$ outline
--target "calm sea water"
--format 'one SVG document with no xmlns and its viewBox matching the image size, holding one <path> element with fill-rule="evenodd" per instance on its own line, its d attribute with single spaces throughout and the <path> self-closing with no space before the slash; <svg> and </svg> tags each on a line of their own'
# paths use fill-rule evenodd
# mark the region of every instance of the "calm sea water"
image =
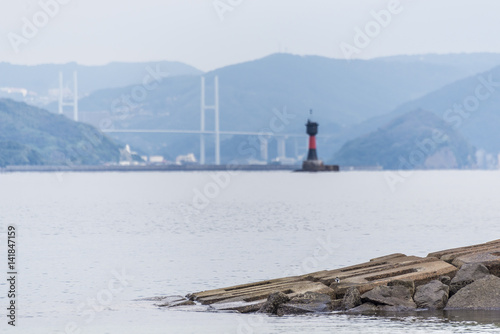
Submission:
<svg viewBox="0 0 500 334">
<path fill-rule="evenodd" d="M 159 309 L 151 302 L 134 300 L 146 297 L 181 294 L 351 265 L 395 252 L 423 256 L 433 251 L 500 239 L 500 172 L 466 171 L 431 171 L 415 173 L 391 189 L 383 172 L 357 172 L 314 174 L 284 172 L 210 173 L 128 173 L 0 174 L 0 252 L 5 253 L 0 267 L 6 276 L 6 231 L 10 224 L 18 229 L 17 247 L 18 285 L 16 330 L 21 333 L 386 333 L 496 333 L 500 331 L 500 313 L 442 313 L 379 317 L 372 316 L 322 315 L 278 318 L 228 313 L 213 313 Z M 4 311 L 8 304 L 6 279 L 2 279 L 0 286 L 0 306 Z M 2 332 L 13 332 L 3 314 L 0 326 Z"/>
</svg>

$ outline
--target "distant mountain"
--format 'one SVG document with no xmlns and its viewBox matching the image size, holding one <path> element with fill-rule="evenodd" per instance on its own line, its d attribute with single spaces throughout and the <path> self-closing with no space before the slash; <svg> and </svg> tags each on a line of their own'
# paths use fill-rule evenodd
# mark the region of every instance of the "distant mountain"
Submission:
<svg viewBox="0 0 500 334">
<path fill-rule="evenodd" d="M 463 71 L 444 65 L 434 65 L 394 62 L 385 62 L 374 60 L 344 60 L 313 56 L 296 56 L 284 54 L 277 54 L 254 61 L 226 67 L 218 70 L 214 73 L 225 79 L 237 93 L 248 100 L 254 99 L 272 106 L 285 104 L 291 108 L 302 110 L 314 109 L 318 111 L 317 116 L 319 121 L 330 121 L 342 124 L 352 124 L 387 112 L 403 102 L 426 94 L 464 76 Z M 247 107 L 241 104 L 240 109 Z"/>
<path fill-rule="evenodd" d="M 17 65 L 6 63 L 0 63 L 0 96 L 9 97 L 41 105 L 50 97 L 50 90 L 59 89 L 59 72 L 63 71 L 65 87 L 72 88 L 74 70 L 78 72 L 78 80 L 79 96 L 84 97 L 95 90 L 127 86 L 135 84 L 142 84 L 144 78 L 152 72 L 173 77 L 181 75 L 201 75 L 201 71 L 191 66 L 178 62 L 160 61 L 158 62 L 128 63 L 116 62 L 99 66 L 86 66 L 75 63 L 61 64 L 50 64 L 31 66 Z M 28 91 L 28 95 L 23 97 L 21 93 L 9 94 L 6 88 L 21 88 Z"/>
<path fill-rule="evenodd" d="M 314 109 L 314 117 L 321 125 L 321 135 L 335 135 L 344 127 L 387 113 L 408 100 L 417 98 L 466 76 L 468 71 L 448 65 L 379 60 L 343 60 L 312 56 L 297 56 L 286 54 L 276 54 L 258 60 L 225 67 L 206 74 L 208 104 L 213 103 L 213 79 L 216 74 L 220 80 L 221 129 L 228 131 L 269 131 L 271 122 L 278 110 L 282 113 L 285 108 L 289 115 L 282 133 L 303 133 L 305 120 L 310 108 Z M 176 129 L 197 130 L 200 125 L 200 78 L 193 76 L 166 77 L 155 90 L 149 91 L 143 99 L 134 99 L 131 94 L 141 86 L 133 86 L 96 91 L 80 101 L 81 119 L 96 126 L 111 126 L 116 129 Z M 173 155 L 198 151 L 198 140 L 192 136 L 180 135 L 113 135 L 113 138 L 129 143 L 135 148 L 151 154 L 168 151 Z M 226 147 L 238 147 L 246 138 L 237 137 L 224 139 L 233 142 Z M 213 129 L 213 114 L 207 112 L 207 129 Z M 331 155 L 334 151 L 328 146 L 322 149 L 324 155 Z M 227 152 L 227 158 L 239 158 L 239 152 Z M 54 103 L 49 109 L 56 112 L 57 107 Z M 123 101 L 124 96 L 129 98 L 128 102 Z"/>
<path fill-rule="evenodd" d="M 119 155 L 118 146 L 92 126 L 86 124 L 74 122 L 61 115 L 56 115 L 47 111 L 8 99 L 0 99 L 0 166 L 13 165 L 92 165 L 118 161 Z"/>
<path fill-rule="evenodd" d="M 380 166 L 386 169 L 456 168 L 473 167 L 475 150 L 463 137 L 446 122 L 431 112 L 418 110 L 401 115 L 372 133 L 347 142 L 333 157 L 332 162 L 344 166 Z"/>
<path fill-rule="evenodd" d="M 485 72 L 460 80 L 419 98 L 403 104 L 390 113 L 367 121 L 351 129 L 352 134 L 366 133 L 375 129 L 393 118 L 415 109 L 422 108 L 433 112 L 450 125 L 459 130 L 470 143 L 479 149 L 483 149 L 490 153 L 497 155 L 500 151 L 500 66 Z"/>
<path fill-rule="evenodd" d="M 469 76 L 489 70 L 500 65 L 500 54 L 494 53 L 461 53 L 459 54 L 434 54 L 412 55 L 389 56 L 389 57 L 376 58 L 376 60 L 385 61 L 392 63 L 396 62 L 407 63 L 415 63 L 439 65 L 439 66 L 444 65 L 459 69 Z"/>
</svg>

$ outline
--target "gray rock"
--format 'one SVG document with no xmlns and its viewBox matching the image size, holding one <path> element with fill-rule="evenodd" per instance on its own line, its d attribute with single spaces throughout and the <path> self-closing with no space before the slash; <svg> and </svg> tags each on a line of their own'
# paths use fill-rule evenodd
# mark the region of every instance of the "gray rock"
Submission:
<svg viewBox="0 0 500 334">
<path fill-rule="evenodd" d="M 441 276 L 439 279 L 440 282 L 444 284 L 449 286 L 451 283 L 451 278 L 448 276 Z"/>
<path fill-rule="evenodd" d="M 379 286 L 363 294 L 361 297 L 363 303 L 370 302 L 374 304 L 379 305 L 398 306 L 405 309 L 415 309 L 416 305 L 413 301 L 410 289 L 406 287 L 401 285 L 395 286 Z"/>
<path fill-rule="evenodd" d="M 276 314 L 279 306 L 289 301 L 290 299 L 287 295 L 282 292 L 274 292 L 268 296 L 266 303 L 259 309 L 258 313 Z"/>
<path fill-rule="evenodd" d="M 454 295 L 450 298 L 446 307 L 445 310 L 454 309 L 484 310 L 491 309 L 500 309 L 500 279 L 492 274 L 481 279 L 479 279 L 461 289 Z"/>
<path fill-rule="evenodd" d="M 297 295 L 290 300 L 289 303 L 300 304 L 304 304 L 325 303 L 330 303 L 331 299 L 330 295 L 322 293 L 308 291 L 307 293 Z"/>
<path fill-rule="evenodd" d="M 384 312 L 404 312 L 413 311 L 416 309 L 411 307 L 401 306 L 379 305 L 378 305 L 368 302 L 369 303 L 364 303 L 361 305 L 357 307 L 347 310 L 347 313 L 363 313 Z"/>
<path fill-rule="evenodd" d="M 291 304 L 283 304 L 279 306 L 277 310 L 276 315 L 280 316 L 289 315 L 298 315 L 310 313 L 314 312 L 300 306 Z"/>
<path fill-rule="evenodd" d="M 332 300 L 329 306 L 329 310 L 332 311 L 339 311 L 343 310 L 343 299 L 336 299 Z"/>
<path fill-rule="evenodd" d="M 379 311 L 379 310 L 378 306 L 372 303 L 368 302 L 369 303 L 364 303 L 361 305 L 356 307 L 349 310 L 347 311 L 350 313 L 357 313 L 374 312 Z"/>
<path fill-rule="evenodd" d="M 294 297 L 289 301 L 285 303 L 278 306 L 276 314 L 280 316 L 285 315 L 295 314 L 314 313 L 322 313 L 330 311 L 330 307 L 332 300 L 330 295 L 321 293 L 313 292 L 306 292 L 306 293 L 298 295 Z"/>
<path fill-rule="evenodd" d="M 450 295 L 454 294 L 462 288 L 472 283 L 477 280 L 485 277 L 489 275 L 489 271 L 483 264 L 479 263 L 473 263 L 469 264 L 464 264 L 460 269 L 455 276 L 451 281 L 450 286 Z"/>
<path fill-rule="evenodd" d="M 449 291 L 449 287 L 441 282 L 442 281 L 434 280 L 426 284 L 418 287 L 417 288 L 414 296 L 414 300 L 418 308 L 435 309 L 443 309 L 446 305 L 448 301 Z"/>
<path fill-rule="evenodd" d="M 345 310 L 348 310 L 359 306 L 362 304 L 361 300 L 361 296 L 359 290 L 355 287 L 351 287 L 347 289 L 347 290 L 342 301 L 341 308 Z"/>
<path fill-rule="evenodd" d="M 389 286 L 403 286 L 409 289 L 410 289 L 411 296 L 413 296 L 415 292 L 415 285 L 414 281 L 408 280 L 393 280 L 386 285 Z"/>
</svg>

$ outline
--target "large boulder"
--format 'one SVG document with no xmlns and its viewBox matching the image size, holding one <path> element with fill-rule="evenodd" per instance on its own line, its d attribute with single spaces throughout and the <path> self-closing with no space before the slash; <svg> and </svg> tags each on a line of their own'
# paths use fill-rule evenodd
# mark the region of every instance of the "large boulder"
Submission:
<svg viewBox="0 0 500 334">
<path fill-rule="evenodd" d="M 449 287 L 441 282 L 442 281 L 434 280 L 427 284 L 417 287 L 414 297 L 414 300 L 418 308 L 435 309 L 443 309 L 446 305 L 448 301 L 449 291 Z"/>
<path fill-rule="evenodd" d="M 314 292 L 306 292 L 306 293 L 297 295 L 291 299 L 287 302 L 279 305 L 277 309 L 276 314 L 280 316 L 285 315 L 311 313 L 320 313 L 329 312 L 330 310 L 332 299 L 330 295 L 322 293 Z"/>
<path fill-rule="evenodd" d="M 492 244 L 488 247 L 479 251 L 461 255 L 457 257 L 453 260 L 452 264 L 460 268 L 463 264 L 470 263 L 480 263 L 484 265 L 489 271 L 491 275 L 500 276 L 500 244 L 496 243 L 496 245 Z"/>
<path fill-rule="evenodd" d="M 329 306 L 330 311 L 340 311 L 344 310 L 343 307 L 343 299 L 332 299 L 332 300 Z"/>
<path fill-rule="evenodd" d="M 483 264 L 479 263 L 472 263 L 468 264 L 464 264 L 460 269 L 455 276 L 451 281 L 450 286 L 450 295 L 454 294 L 462 288 L 474 282 L 475 281 L 485 277 L 489 275 L 489 271 Z"/>
<path fill-rule="evenodd" d="M 454 295 L 450 298 L 446 307 L 445 310 L 452 309 L 466 309 L 475 310 L 496 309 L 500 309 L 500 278 L 493 275 L 489 275 L 470 284 L 461 289 Z"/>
<path fill-rule="evenodd" d="M 357 307 L 362 304 L 360 292 L 359 292 L 358 288 L 354 287 L 349 287 L 351 288 L 348 288 L 344 296 L 342 301 L 341 308 L 344 310 L 348 310 Z"/>
<path fill-rule="evenodd" d="M 276 314 L 279 306 L 289 301 L 290 299 L 287 295 L 282 292 L 275 292 L 269 295 L 267 300 L 259 310 L 258 313 Z"/>
<path fill-rule="evenodd" d="M 347 311 L 350 313 L 368 313 L 380 311 L 379 306 L 372 303 L 368 302 L 367 303 L 363 303 L 363 304 L 349 310 Z"/>
<path fill-rule="evenodd" d="M 388 283 L 387 286 L 402 286 L 406 287 L 410 290 L 411 296 L 413 296 L 415 292 L 415 285 L 414 281 L 410 280 L 405 280 L 397 279 Z"/>
<path fill-rule="evenodd" d="M 412 295 L 412 291 L 407 287 L 400 285 L 394 286 L 379 286 L 363 294 L 361 297 L 362 302 L 366 303 L 367 302 L 372 303 L 376 305 L 386 306 L 394 306 L 390 309 L 401 310 L 411 310 L 416 308 L 416 304 L 413 302 Z"/>
</svg>

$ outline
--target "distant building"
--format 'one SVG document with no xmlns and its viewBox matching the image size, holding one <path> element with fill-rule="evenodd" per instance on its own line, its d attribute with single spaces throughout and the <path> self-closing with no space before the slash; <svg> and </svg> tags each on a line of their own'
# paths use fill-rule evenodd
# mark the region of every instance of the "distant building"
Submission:
<svg viewBox="0 0 500 334">
<path fill-rule="evenodd" d="M 286 165 L 295 165 L 298 163 L 296 159 L 292 158 L 284 157 L 279 157 L 275 159 L 271 162 L 271 164 Z"/>
<path fill-rule="evenodd" d="M 141 156 L 139 156 L 136 152 L 132 151 L 129 145 L 128 144 L 122 149 L 120 149 L 120 165 L 137 165 L 142 163 L 143 165 L 144 161 Z"/>
<path fill-rule="evenodd" d="M 165 162 L 165 160 L 163 156 L 149 156 L 149 160 L 148 158 L 149 163 L 156 164 L 160 164 Z"/>
<path fill-rule="evenodd" d="M 180 165 L 183 164 L 192 164 L 197 163 L 197 161 L 195 156 L 193 153 L 189 153 L 191 154 L 177 156 L 176 160 L 176 164 Z"/>
<path fill-rule="evenodd" d="M 484 149 L 480 149 L 476 151 L 476 163 L 478 168 L 481 169 L 497 169 L 499 166 L 499 161 L 500 155 L 496 156 L 490 153 L 487 153 Z"/>
<path fill-rule="evenodd" d="M 5 87 L 1 87 L 0 90 L 0 91 L 9 95 L 12 94 L 18 94 L 22 96 L 23 98 L 27 96 L 28 94 L 28 90 L 24 88 Z"/>
<path fill-rule="evenodd" d="M 242 164 L 255 165 L 267 165 L 267 161 L 253 159 L 249 159 L 247 160 Z"/>
</svg>

